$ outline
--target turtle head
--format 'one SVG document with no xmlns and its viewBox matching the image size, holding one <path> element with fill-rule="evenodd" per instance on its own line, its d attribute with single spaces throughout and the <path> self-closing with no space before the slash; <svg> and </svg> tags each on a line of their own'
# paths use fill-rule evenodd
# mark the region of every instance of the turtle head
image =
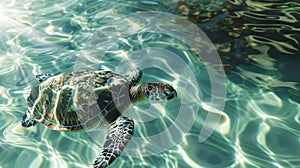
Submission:
<svg viewBox="0 0 300 168">
<path fill-rule="evenodd" d="M 148 99 L 152 101 L 160 101 L 169 100 L 175 98 L 177 95 L 176 91 L 171 85 L 163 83 L 146 83 L 145 88 L 145 94 Z"/>
<path fill-rule="evenodd" d="M 131 101 L 134 102 L 140 101 L 149 100 L 153 102 L 159 102 L 167 100 L 170 100 L 176 97 L 177 95 L 176 91 L 171 85 L 163 83 L 145 83 L 143 84 L 131 87 L 130 92 Z"/>
</svg>

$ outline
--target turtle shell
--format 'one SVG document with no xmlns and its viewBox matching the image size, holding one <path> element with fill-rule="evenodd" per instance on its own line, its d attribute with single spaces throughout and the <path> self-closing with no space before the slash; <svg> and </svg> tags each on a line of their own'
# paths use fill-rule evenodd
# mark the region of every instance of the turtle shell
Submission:
<svg viewBox="0 0 300 168">
<path fill-rule="evenodd" d="M 96 126 L 101 126 L 109 124 L 116 120 L 120 116 L 123 111 L 127 109 L 130 103 L 129 92 L 129 83 L 127 79 L 120 75 L 109 71 L 105 71 L 83 70 L 85 71 L 80 71 L 61 74 L 51 77 L 33 88 L 27 100 L 30 113 L 34 116 L 35 120 L 43 124 L 49 128 L 59 130 L 68 130 L 73 131 L 85 129 L 90 129 Z"/>
</svg>

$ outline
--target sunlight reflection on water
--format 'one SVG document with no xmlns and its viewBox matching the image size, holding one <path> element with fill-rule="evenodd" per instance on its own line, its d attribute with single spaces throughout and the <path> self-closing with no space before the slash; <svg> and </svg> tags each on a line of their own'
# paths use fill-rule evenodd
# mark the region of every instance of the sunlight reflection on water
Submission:
<svg viewBox="0 0 300 168">
<path fill-rule="evenodd" d="M 299 52 L 298 47 L 299 39 L 297 17 L 300 5 L 296 2 L 258 2 L 249 0 L 245 1 L 174 1 L 170 2 L 122 1 L 102 2 L 78 0 L 74 1 L 38 1 L 32 0 L 24 2 L 5 0 L 0 2 L 0 78 L 0 144 L 0 167 L 89 167 L 102 148 L 93 139 L 103 135 L 99 133 L 92 137 L 84 133 L 65 133 L 48 130 L 41 125 L 28 129 L 20 128 L 20 121 L 26 107 L 25 98 L 29 93 L 31 86 L 35 84 L 34 75 L 42 73 L 59 73 L 73 70 L 76 62 L 83 58 L 83 48 L 86 43 L 103 24 L 130 13 L 142 10 L 157 10 L 176 13 L 193 21 L 209 36 L 216 46 L 228 73 L 226 103 L 224 112 L 228 115 L 229 119 L 222 120 L 218 129 L 209 139 L 202 143 L 198 142 L 199 131 L 203 128 L 204 120 L 207 113 L 204 108 L 199 110 L 191 129 L 187 134 L 179 133 L 183 140 L 174 141 L 175 145 L 168 150 L 154 156 L 144 157 L 132 157 L 122 156 L 113 164 L 125 167 L 261 167 L 299 167 L 299 126 L 300 122 L 299 109 L 299 78 L 295 79 L 299 58 L 294 56 Z M 194 102 L 210 102 L 210 82 L 205 67 L 209 67 L 187 47 L 174 39 L 163 41 L 159 38 L 169 38 L 154 34 L 143 33 L 136 37 L 130 37 L 119 41 L 118 45 L 106 47 L 102 50 L 110 49 L 99 63 L 97 57 L 88 61 L 95 64 L 106 63 L 105 67 L 125 74 L 127 67 L 114 67 L 118 60 L 127 61 L 133 58 L 139 59 L 139 53 L 129 54 L 137 45 L 146 41 L 145 45 L 172 46 L 178 50 L 177 54 L 184 55 L 200 86 L 190 85 L 190 91 L 201 92 L 198 94 L 188 95 L 189 91 L 182 88 L 193 81 L 183 67 L 177 69 L 167 63 L 168 58 L 161 57 L 152 50 L 148 52 L 166 68 L 159 72 L 161 76 L 151 69 L 145 69 L 144 81 L 153 80 L 169 82 L 175 85 L 181 93 L 180 97 L 189 108 L 197 108 Z M 127 113 L 137 118 L 136 135 L 142 137 L 166 129 L 176 118 L 177 107 L 166 104 L 166 112 L 153 115 L 142 109 L 152 109 L 145 105 L 131 107 Z M 161 117 L 152 128 L 150 123 L 157 117 Z M 125 25 L 117 28 L 125 30 L 129 27 Z M 147 28 L 142 25 L 133 30 Z M 124 51 L 117 47 L 125 47 Z M 178 73 L 179 69 L 186 72 Z M 134 65 L 139 66 L 139 61 Z M 128 42 L 136 42 L 127 45 Z M 180 100 L 174 100 L 175 104 Z"/>
</svg>

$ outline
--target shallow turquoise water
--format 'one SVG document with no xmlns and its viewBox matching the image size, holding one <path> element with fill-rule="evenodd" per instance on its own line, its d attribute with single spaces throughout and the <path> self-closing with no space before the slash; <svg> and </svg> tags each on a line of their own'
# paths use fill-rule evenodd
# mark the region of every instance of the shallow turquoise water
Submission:
<svg viewBox="0 0 300 168">
<path fill-rule="evenodd" d="M 124 115 L 130 115 L 136 120 L 135 139 L 124 152 L 124 154 L 113 163 L 112 167 L 260 167 L 299 167 L 300 145 L 299 113 L 300 107 L 298 67 L 299 63 L 299 13 L 300 3 L 280 1 L 273 2 L 239 1 L 120 1 L 46 1 L 6 1 L 0 2 L 0 60 L 0 94 L 0 126 L 1 130 L 0 147 L 0 167 L 90 167 L 101 150 L 101 132 L 78 133 L 60 132 L 49 130 L 38 124 L 34 128 L 26 129 L 20 127 L 20 121 L 26 108 L 25 99 L 31 87 L 37 83 L 34 79 L 34 75 L 42 73 L 51 73 L 55 74 L 85 68 L 108 68 L 124 75 L 133 65 L 142 68 L 144 72 L 143 81 L 160 81 L 172 84 L 178 91 L 178 98 L 169 102 L 152 106 L 148 103 L 132 106 Z M 218 83 L 217 79 L 210 80 L 209 72 L 216 71 L 222 74 L 222 66 L 205 62 L 205 53 L 214 53 L 212 47 L 198 55 L 189 44 L 198 44 L 197 38 L 188 37 L 188 32 L 183 32 L 182 26 L 187 30 L 191 30 L 187 23 L 181 24 L 172 24 L 172 19 L 162 21 L 156 18 L 129 18 L 124 15 L 142 11 L 160 11 L 175 14 L 194 23 L 209 37 L 220 56 L 226 73 L 226 97 L 218 97 L 225 100 L 224 113 L 213 134 L 204 142 L 199 142 L 199 135 L 204 125 L 205 119 L 209 111 L 202 105 L 209 104 L 212 97 L 212 83 Z M 155 139 L 150 138 L 162 132 L 167 133 Z M 152 30 L 148 32 L 150 23 L 156 23 Z M 173 34 L 161 33 L 166 30 L 170 33 L 174 29 Z M 215 104 L 211 105 L 220 108 L 221 104 Z"/>
</svg>

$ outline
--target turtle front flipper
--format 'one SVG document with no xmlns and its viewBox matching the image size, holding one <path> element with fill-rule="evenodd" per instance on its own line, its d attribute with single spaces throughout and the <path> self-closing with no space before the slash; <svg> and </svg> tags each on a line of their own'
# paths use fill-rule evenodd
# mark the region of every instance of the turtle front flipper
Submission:
<svg viewBox="0 0 300 168">
<path fill-rule="evenodd" d="M 104 168 L 111 164 L 121 153 L 131 138 L 133 134 L 134 128 L 134 122 L 132 118 L 130 117 L 121 117 L 112 123 L 108 131 L 104 145 L 100 156 L 96 159 L 94 164 L 94 168 Z"/>
<path fill-rule="evenodd" d="M 36 120 L 35 122 L 34 118 L 28 109 L 27 109 L 24 115 L 23 114 L 23 118 L 21 122 L 21 123 L 23 127 L 27 127 L 34 126 L 36 124 Z"/>
</svg>

